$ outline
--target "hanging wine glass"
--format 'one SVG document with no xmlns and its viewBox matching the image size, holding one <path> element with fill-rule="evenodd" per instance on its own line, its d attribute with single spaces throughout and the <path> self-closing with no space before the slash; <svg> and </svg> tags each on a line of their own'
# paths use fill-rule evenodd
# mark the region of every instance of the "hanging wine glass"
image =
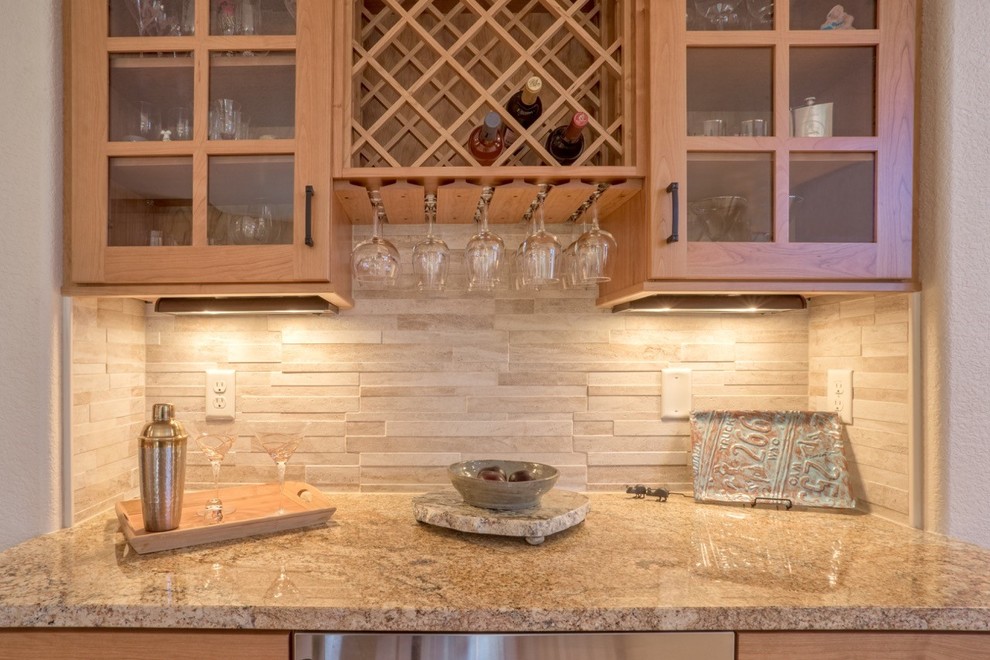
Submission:
<svg viewBox="0 0 990 660">
<path fill-rule="evenodd" d="M 291 434 L 272 433 L 268 434 L 256 434 L 262 446 L 276 464 L 279 487 L 279 506 L 276 512 L 279 515 L 286 513 L 283 505 L 286 464 L 298 447 L 301 439 L 298 435 Z"/>
<path fill-rule="evenodd" d="M 500 281 L 500 269 L 503 261 L 505 248 L 503 240 L 497 235 L 490 231 L 488 223 L 488 202 L 483 202 L 480 207 L 480 230 L 468 242 L 465 248 L 465 264 L 468 280 L 468 290 L 474 292 L 485 292 L 494 290 Z"/>
<path fill-rule="evenodd" d="M 355 281 L 373 288 L 382 288 L 394 286 L 397 280 L 399 272 L 399 252 L 392 243 L 382 237 L 382 211 L 380 206 L 376 204 L 373 215 L 373 233 L 371 237 L 355 246 L 352 252 L 352 273 Z"/>
<path fill-rule="evenodd" d="M 234 434 L 223 432 L 215 433 L 203 432 L 196 436 L 195 441 L 210 463 L 214 482 L 214 496 L 207 501 L 203 513 L 208 524 L 216 524 L 222 522 L 224 516 L 233 513 L 234 509 L 233 505 L 224 505 L 220 499 L 219 476 L 222 462 L 234 443 Z"/>
<path fill-rule="evenodd" d="M 418 278 L 418 289 L 422 292 L 439 292 L 444 290 L 450 262 L 450 252 L 446 243 L 441 239 L 433 235 L 436 217 L 436 196 L 431 193 L 426 196 L 426 209 L 427 236 L 413 248 L 413 268 Z"/>
<path fill-rule="evenodd" d="M 699 14 L 706 19 L 718 30 L 736 27 L 739 22 L 739 16 L 736 8 L 737 2 L 728 2 L 724 0 L 695 0 L 695 6 Z"/>
<path fill-rule="evenodd" d="M 612 234 L 599 228 L 598 204 L 597 199 L 592 202 L 590 209 L 591 217 L 591 228 L 580 236 L 576 241 L 575 252 L 578 264 L 580 281 L 587 284 L 610 282 L 614 266 L 614 255 L 617 245 Z"/>
<path fill-rule="evenodd" d="M 522 268 L 522 286 L 538 291 L 546 287 L 560 282 L 560 267 L 562 248 L 556 236 L 546 231 L 545 225 L 543 200 L 541 198 L 533 217 L 533 229 L 520 246 L 519 262 Z"/>
</svg>

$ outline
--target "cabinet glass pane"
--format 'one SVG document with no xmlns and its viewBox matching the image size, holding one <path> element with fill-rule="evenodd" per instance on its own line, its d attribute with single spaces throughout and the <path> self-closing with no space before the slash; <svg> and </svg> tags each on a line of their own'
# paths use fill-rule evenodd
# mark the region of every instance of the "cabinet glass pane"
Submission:
<svg viewBox="0 0 990 660">
<path fill-rule="evenodd" d="M 773 240 L 773 191 L 773 157 L 767 153 L 689 153 L 688 158 L 687 182 L 688 186 L 688 217 L 687 235 L 689 241 L 722 242 L 767 242 Z"/>
<path fill-rule="evenodd" d="M 687 55 L 687 119 L 688 135 L 714 135 L 773 134 L 772 74 L 773 52 L 771 48 L 689 48 Z"/>
<path fill-rule="evenodd" d="M 226 157 L 212 157 L 209 161 L 209 210 L 207 230 L 209 243 L 213 245 L 256 245 L 289 244 L 293 243 L 293 156 Z"/>
<path fill-rule="evenodd" d="M 870 153 L 796 153 L 791 156 L 790 178 L 791 190 L 789 241 L 794 242 L 875 243 L 875 156 Z"/>
<path fill-rule="evenodd" d="M 210 28 L 211 34 L 228 36 L 239 35 L 288 35 L 295 34 L 295 18 L 296 0 L 210 0 L 211 23 Z"/>
<path fill-rule="evenodd" d="M 186 36 L 194 34 L 194 0 L 108 0 L 110 36 L 118 37 L 137 36 Z"/>
<path fill-rule="evenodd" d="M 171 140 L 191 140 L 193 85 L 193 59 L 190 53 L 140 53 L 114 55 L 110 56 L 109 140 L 114 141 L 158 141 L 167 138 Z"/>
<path fill-rule="evenodd" d="M 876 29 L 877 0 L 843 0 L 840 5 L 833 0 L 790 0 L 790 29 L 795 30 L 823 30 L 852 28 L 859 29 Z M 835 11 L 837 6 L 841 6 L 844 11 Z"/>
<path fill-rule="evenodd" d="M 834 48 L 795 48 L 791 50 L 791 81 L 790 102 L 792 110 L 794 136 L 817 137 L 840 136 L 872 136 L 876 134 L 876 50 L 872 47 L 838 47 Z"/>
<path fill-rule="evenodd" d="M 216 53 L 211 56 L 210 101 L 210 139 L 289 139 L 294 137 L 295 111 L 295 55 L 291 52 L 273 52 L 263 55 L 247 56 L 244 51 L 229 53 Z"/>
<path fill-rule="evenodd" d="M 687 0 L 687 29 L 692 30 L 767 30 L 774 28 L 774 0 Z"/>
<path fill-rule="evenodd" d="M 111 158 L 109 165 L 109 186 L 108 245 L 113 246 L 191 245 L 192 211 L 192 158 L 184 157 L 168 158 Z"/>
</svg>

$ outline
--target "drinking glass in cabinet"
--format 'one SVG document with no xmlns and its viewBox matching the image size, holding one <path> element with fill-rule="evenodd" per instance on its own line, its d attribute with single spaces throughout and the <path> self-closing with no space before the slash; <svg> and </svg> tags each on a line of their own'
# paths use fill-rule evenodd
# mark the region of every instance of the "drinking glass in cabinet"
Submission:
<svg viewBox="0 0 990 660">
<path fill-rule="evenodd" d="M 208 242 L 212 245 L 258 245 L 291 244 L 293 240 L 293 156 L 275 156 L 211 157 L 209 161 L 208 178 L 209 209 L 207 227 Z"/>
<path fill-rule="evenodd" d="M 109 16 L 110 36 L 140 36 L 144 37 L 167 36 L 185 36 L 194 34 L 194 10 L 195 0 L 109 0 Z"/>
<path fill-rule="evenodd" d="M 294 135 L 295 113 L 295 53 L 274 51 L 263 57 L 236 57 L 243 52 L 234 52 L 231 57 L 223 53 L 212 53 L 210 61 L 210 139 L 291 139 Z"/>
<path fill-rule="evenodd" d="M 687 8 L 686 25 L 689 30 L 768 30 L 774 28 L 774 0 L 689 0 Z"/>
<path fill-rule="evenodd" d="M 233 36 L 276 35 L 289 35 L 295 33 L 295 3 L 281 0 L 210 0 L 210 31 L 212 35 Z"/>
<path fill-rule="evenodd" d="M 147 53 L 111 55 L 109 62 L 109 137 L 111 141 L 159 141 L 165 139 L 190 139 L 178 137 L 178 131 L 173 123 L 172 108 L 179 107 L 191 109 L 193 94 L 193 60 L 190 53 L 167 53 L 168 57 L 151 56 Z"/>
<path fill-rule="evenodd" d="M 795 137 L 876 136 L 876 72 L 877 60 L 875 46 L 858 47 L 829 48 L 805 47 L 791 49 L 790 106 L 792 110 L 792 132 Z"/>
<path fill-rule="evenodd" d="M 772 134 L 773 98 L 773 52 L 771 48 L 724 48 L 692 47 L 687 50 L 687 135 L 743 135 L 755 119 L 761 122 L 766 134 Z"/>
<path fill-rule="evenodd" d="M 171 246 L 191 244 L 192 222 L 192 159 L 188 157 L 148 158 L 122 158 L 110 158 L 109 173 L 108 246 Z"/>
<path fill-rule="evenodd" d="M 790 171 L 789 242 L 870 243 L 876 241 L 875 224 L 875 156 L 871 153 L 792 153 Z"/>
<path fill-rule="evenodd" d="M 689 216 L 687 230 L 688 240 L 698 242 L 768 242 L 773 240 L 773 159 L 770 153 L 688 153 L 687 186 Z"/>
<path fill-rule="evenodd" d="M 877 0 L 842 0 L 841 5 L 832 0 L 790 0 L 790 30 L 797 30 L 873 29 L 877 27 Z"/>
</svg>

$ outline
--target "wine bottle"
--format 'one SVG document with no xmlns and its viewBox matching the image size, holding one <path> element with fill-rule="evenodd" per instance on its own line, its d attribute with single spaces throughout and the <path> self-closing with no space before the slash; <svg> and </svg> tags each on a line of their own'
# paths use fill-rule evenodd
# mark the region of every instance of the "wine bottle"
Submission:
<svg viewBox="0 0 990 660">
<path fill-rule="evenodd" d="M 567 126 L 561 126 L 553 130 L 548 136 L 546 142 L 547 149 L 560 165 L 565 166 L 573 164 L 579 157 L 584 149 L 584 138 L 582 132 L 589 121 L 588 115 L 583 112 L 577 112 Z"/>
<path fill-rule="evenodd" d="M 487 114 L 482 125 L 475 128 L 470 135 L 467 144 L 469 150 L 479 164 L 487 166 L 492 164 L 504 150 L 504 138 L 502 128 L 502 121 L 497 112 L 492 111 Z"/>
<path fill-rule="evenodd" d="M 516 119 L 523 128 L 528 128 L 541 116 L 543 109 L 539 94 L 542 88 L 542 80 L 537 76 L 533 76 L 527 81 L 526 85 L 509 99 L 506 108 L 512 117 Z"/>
</svg>

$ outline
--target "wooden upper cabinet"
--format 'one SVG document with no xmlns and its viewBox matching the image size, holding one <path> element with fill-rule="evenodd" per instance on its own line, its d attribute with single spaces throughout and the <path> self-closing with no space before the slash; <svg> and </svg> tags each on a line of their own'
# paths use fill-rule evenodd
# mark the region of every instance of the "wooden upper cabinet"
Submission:
<svg viewBox="0 0 990 660">
<path fill-rule="evenodd" d="M 729 2 L 671 0 L 650 4 L 638 19 L 650 24 L 649 52 L 644 64 L 649 68 L 649 168 L 642 198 L 612 214 L 605 226 L 615 232 L 621 254 L 616 278 L 600 287 L 600 304 L 608 305 L 663 291 L 786 291 L 913 290 L 914 282 L 913 162 L 917 7 L 915 0 L 862 0 L 845 2 L 846 16 L 830 16 L 831 0 L 733 0 Z"/>
<path fill-rule="evenodd" d="M 66 288 L 69 293 L 118 292 L 152 296 L 167 293 L 317 293 L 344 307 L 351 305 L 347 265 L 350 229 L 331 192 L 331 80 L 333 39 L 331 3 L 312 0 L 194 0 L 190 2 L 148 3 L 142 12 L 126 0 L 75 0 L 65 4 L 67 153 L 66 158 Z"/>
</svg>

